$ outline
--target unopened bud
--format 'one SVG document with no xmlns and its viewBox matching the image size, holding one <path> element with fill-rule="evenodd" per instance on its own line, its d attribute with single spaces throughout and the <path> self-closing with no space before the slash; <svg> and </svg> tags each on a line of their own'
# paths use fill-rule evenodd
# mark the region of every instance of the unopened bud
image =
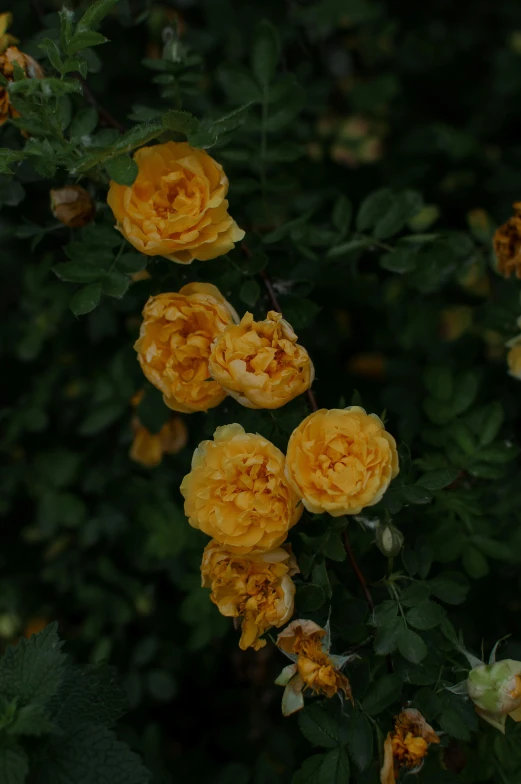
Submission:
<svg viewBox="0 0 521 784">
<path fill-rule="evenodd" d="M 85 226 L 94 219 L 95 208 L 94 203 L 90 195 L 85 189 L 77 185 L 69 185 L 59 189 L 52 189 L 50 193 L 52 213 L 56 219 L 68 227 L 73 228 L 77 228 Z"/>
<path fill-rule="evenodd" d="M 378 526 L 376 530 L 376 544 L 382 554 L 388 557 L 394 557 L 398 555 L 402 548 L 404 540 L 403 534 L 393 525 L 390 523 L 385 523 Z"/>
<path fill-rule="evenodd" d="M 501 715 L 508 714 L 521 707 L 521 662 L 509 659 L 490 664 L 484 664 L 476 667 L 470 671 L 467 682 L 468 694 L 478 709 L 487 713 Z"/>
</svg>

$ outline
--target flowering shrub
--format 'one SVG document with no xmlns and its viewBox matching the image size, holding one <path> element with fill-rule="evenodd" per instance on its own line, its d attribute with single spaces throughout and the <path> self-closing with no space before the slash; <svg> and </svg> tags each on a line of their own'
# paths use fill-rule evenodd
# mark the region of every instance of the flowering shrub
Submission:
<svg viewBox="0 0 521 784">
<path fill-rule="evenodd" d="M 137 784 L 185 781 L 195 784 L 392 784 L 412 775 L 425 784 L 517 782 L 521 774 L 520 503 L 519 487 L 521 218 L 517 144 L 520 40 L 518 8 L 509 0 L 473 10 L 432 0 L 427 10 L 407 1 L 395 7 L 370 0 L 300 0 L 239 3 L 234 0 L 98 0 L 94 2 L 22 0 L 0 10 L 0 230 L 4 312 L 0 330 L 5 399 L 1 413 L 3 537 L 0 606 L 0 784 Z M 70 657 L 62 656 L 55 621 Z"/>
</svg>

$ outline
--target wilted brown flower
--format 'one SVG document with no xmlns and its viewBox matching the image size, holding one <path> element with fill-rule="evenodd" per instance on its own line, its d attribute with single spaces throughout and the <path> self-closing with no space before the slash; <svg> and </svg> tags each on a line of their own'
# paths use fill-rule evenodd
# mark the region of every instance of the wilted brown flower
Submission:
<svg viewBox="0 0 521 784">
<path fill-rule="evenodd" d="M 498 272 L 506 277 L 510 276 L 512 272 L 515 272 L 516 277 L 521 278 L 521 202 L 517 202 L 513 204 L 514 214 L 509 220 L 498 228 L 494 234 L 493 245 L 496 256 Z"/>
<path fill-rule="evenodd" d="M 405 709 L 395 719 L 394 732 L 389 732 L 384 744 L 384 763 L 380 772 L 380 778 L 381 784 L 396 784 L 400 769 L 404 767 L 411 769 L 417 768 L 422 762 L 427 753 L 430 744 L 440 742 L 440 738 L 417 709 Z"/>
<path fill-rule="evenodd" d="M 94 218 L 95 208 L 94 202 L 88 192 L 82 187 L 78 185 L 67 185 L 62 188 L 56 189 L 51 189 L 50 194 L 52 212 L 55 218 L 69 228 L 79 228 L 84 226 L 91 222 Z"/>
<path fill-rule="evenodd" d="M 22 52 L 15 46 L 9 46 L 0 56 L 0 72 L 9 82 L 13 81 L 15 63 L 21 68 L 29 78 L 42 78 L 44 74 L 40 65 L 30 56 Z M 13 107 L 10 100 L 7 86 L 0 86 L 0 126 L 4 124 L 9 117 L 14 118 L 21 116 Z"/>
</svg>

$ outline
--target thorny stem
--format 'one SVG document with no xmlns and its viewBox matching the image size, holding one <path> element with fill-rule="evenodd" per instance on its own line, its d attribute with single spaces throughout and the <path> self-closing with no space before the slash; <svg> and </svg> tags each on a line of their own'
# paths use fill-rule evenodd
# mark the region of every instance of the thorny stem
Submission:
<svg viewBox="0 0 521 784">
<path fill-rule="evenodd" d="M 94 95 L 90 89 L 85 79 L 78 73 L 74 73 L 75 78 L 79 81 L 82 86 L 84 96 L 88 103 L 90 103 L 97 111 L 102 121 L 108 126 L 115 128 L 120 133 L 124 133 L 126 128 L 118 121 L 102 106 L 98 103 Z"/>
<path fill-rule="evenodd" d="M 343 533 L 344 547 L 363 592 L 371 612 L 374 612 L 375 607 L 373 599 L 365 578 L 359 566 L 353 551 L 350 541 L 347 529 Z"/>
</svg>

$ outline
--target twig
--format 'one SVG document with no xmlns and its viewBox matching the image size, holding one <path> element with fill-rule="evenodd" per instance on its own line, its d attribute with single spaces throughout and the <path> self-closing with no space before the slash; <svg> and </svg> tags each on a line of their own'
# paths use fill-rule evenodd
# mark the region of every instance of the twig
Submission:
<svg viewBox="0 0 521 784">
<path fill-rule="evenodd" d="M 34 10 L 38 17 L 39 22 L 43 25 L 44 13 L 40 5 L 40 4 L 39 0 L 32 0 L 32 3 Z"/>
<path fill-rule="evenodd" d="M 118 121 L 103 107 L 97 101 L 86 81 L 80 74 L 75 72 L 73 75 L 80 83 L 82 85 L 83 93 L 86 99 L 97 111 L 102 121 L 107 125 L 116 129 L 120 133 L 124 133 L 126 128 Z"/>
<path fill-rule="evenodd" d="M 343 536 L 344 540 L 344 547 L 363 592 L 371 612 L 374 612 L 375 607 L 373 599 L 364 576 L 359 566 L 350 542 L 347 529 L 346 529 Z"/>
</svg>

